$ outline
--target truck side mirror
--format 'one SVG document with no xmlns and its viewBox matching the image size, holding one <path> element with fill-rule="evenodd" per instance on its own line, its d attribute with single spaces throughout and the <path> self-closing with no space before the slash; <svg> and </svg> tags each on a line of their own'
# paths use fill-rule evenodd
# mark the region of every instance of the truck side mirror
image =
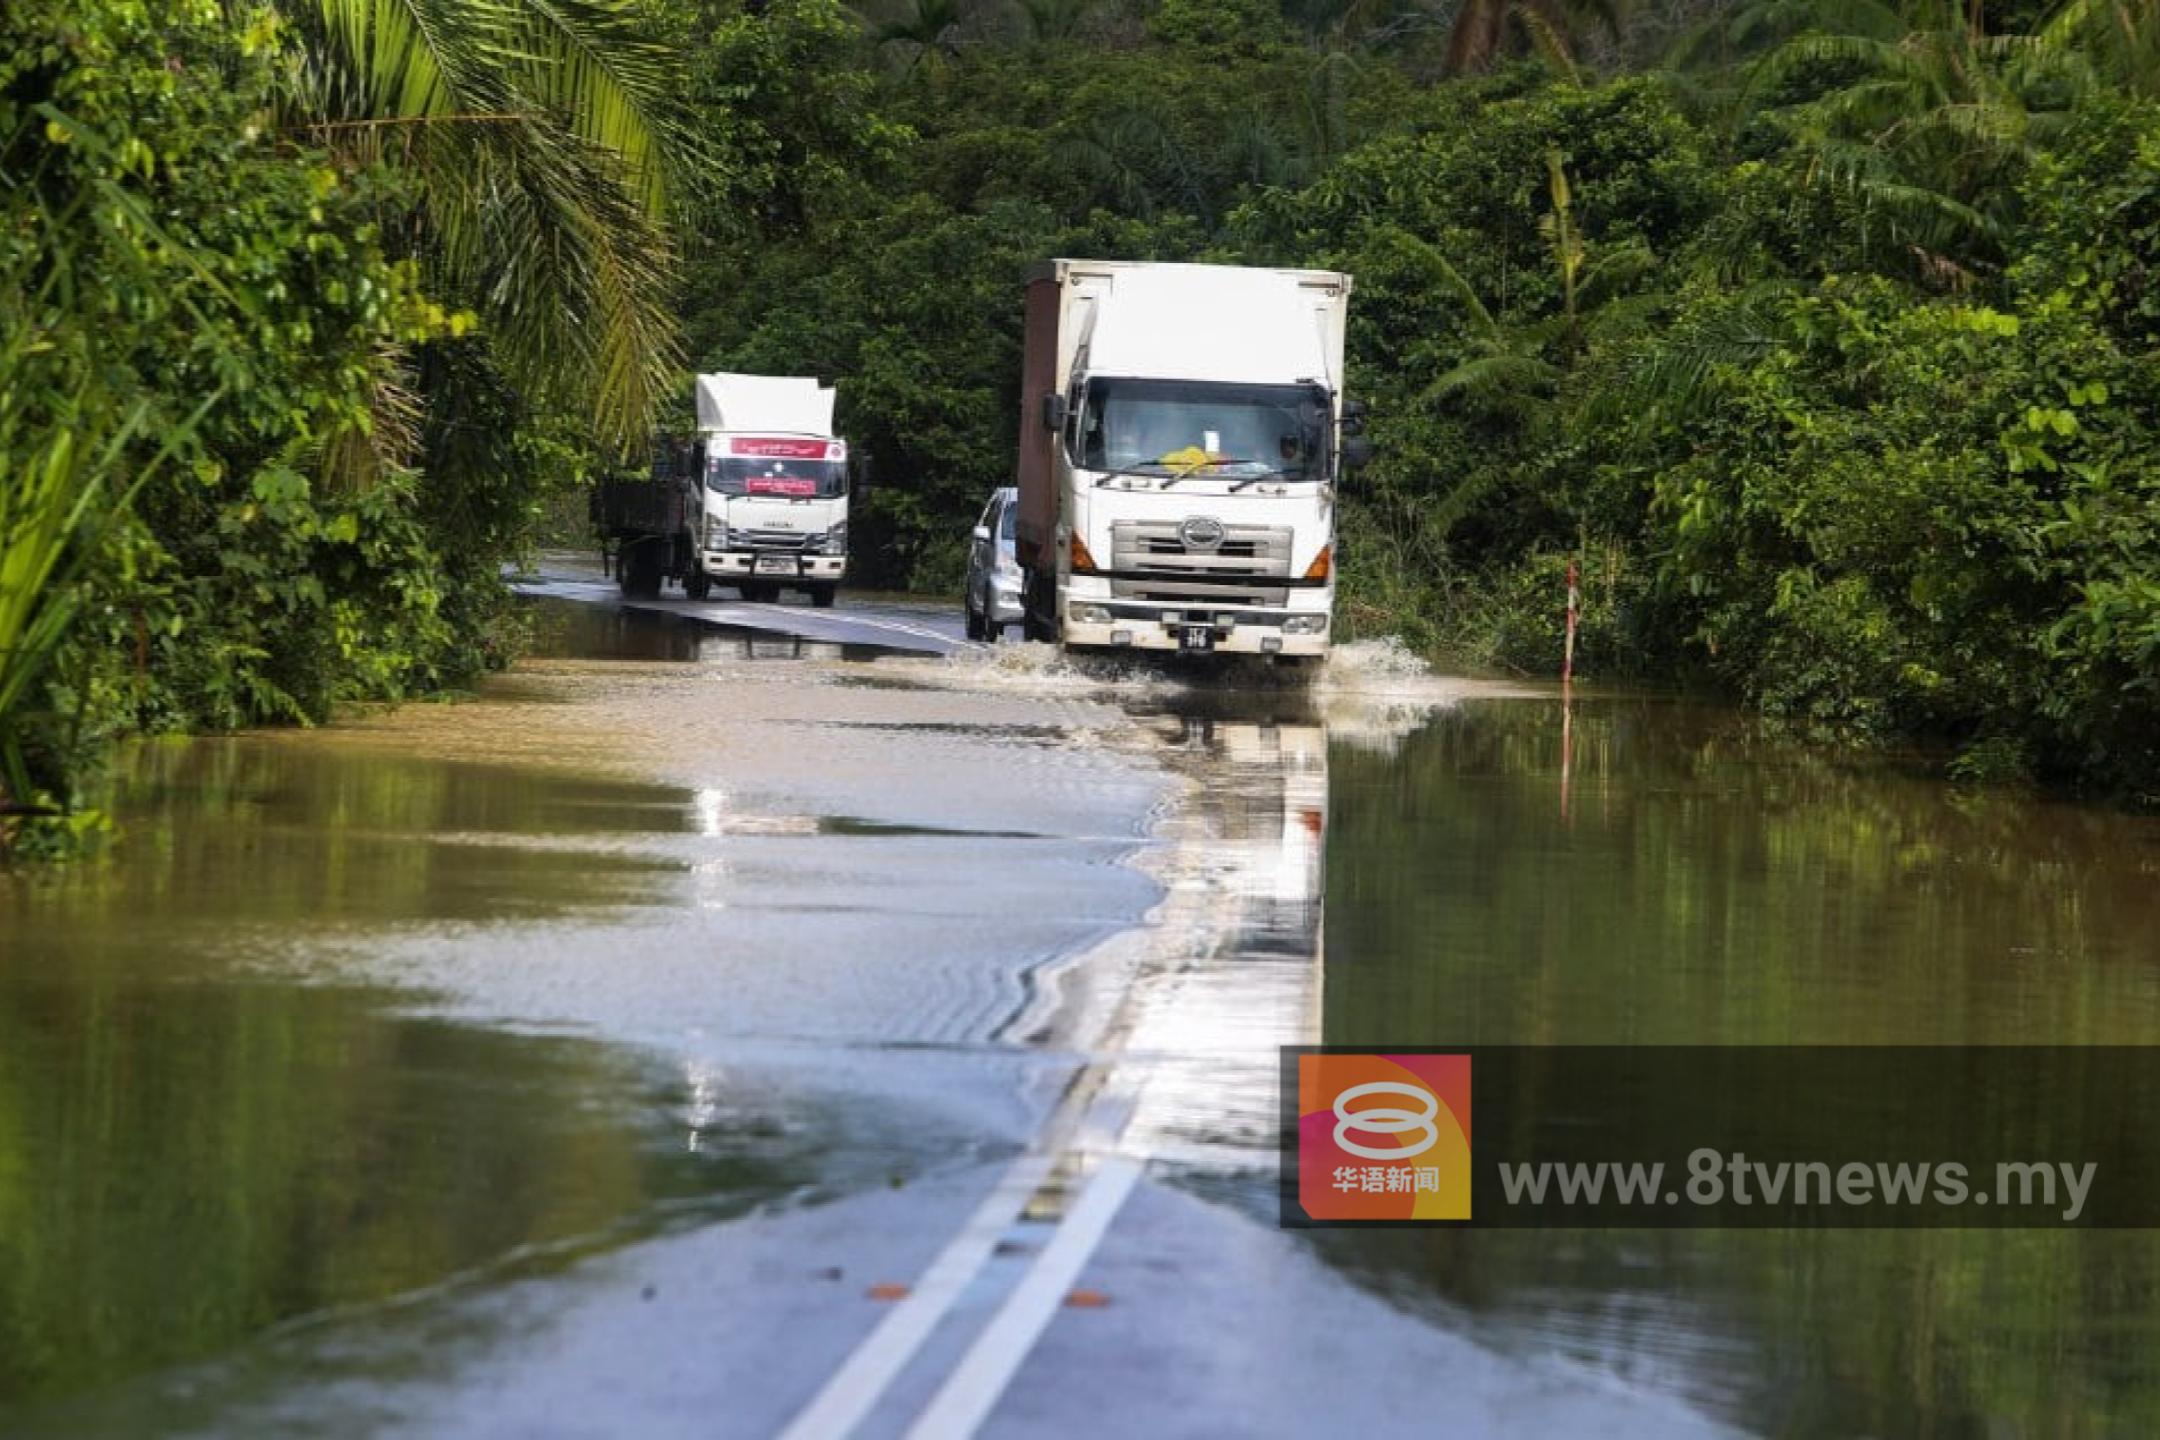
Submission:
<svg viewBox="0 0 2160 1440">
<path fill-rule="evenodd" d="M 1045 429 L 1055 435 L 1063 430 L 1067 416 L 1067 404 L 1064 396 L 1056 392 L 1049 392 L 1042 397 L 1042 418 Z"/>
<path fill-rule="evenodd" d="M 1358 435 L 1363 433 L 1368 412 L 1366 404 L 1361 400 L 1345 398 L 1342 407 L 1341 429 L 1345 435 Z"/>
<path fill-rule="evenodd" d="M 872 457 L 867 453 L 851 451 L 848 459 L 849 485 L 851 492 L 859 498 L 867 495 L 871 488 L 873 471 Z"/>
<path fill-rule="evenodd" d="M 1352 435 L 1344 438 L 1341 444 L 1340 458 L 1344 469 L 1353 471 L 1361 469 L 1369 463 L 1373 456 L 1373 446 L 1369 440 L 1361 436 Z"/>
</svg>

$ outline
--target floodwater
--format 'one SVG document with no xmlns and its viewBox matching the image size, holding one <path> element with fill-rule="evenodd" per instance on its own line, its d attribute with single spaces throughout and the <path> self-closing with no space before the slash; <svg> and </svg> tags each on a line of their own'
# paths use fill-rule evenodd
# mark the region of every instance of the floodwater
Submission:
<svg viewBox="0 0 2160 1440">
<path fill-rule="evenodd" d="M 927 1196 L 1023 1145 L 1082 1060 L 1101 1071 L 1118 1140 L 1227 1228 L 1273 1226 L 1277 1045 L 2143 1043 L 2160 1034 L 2160 823 L 2105 811 L 1941 786 L 1899 762 L 1806 745 L 1719 709 L 1434 681 L 1382 649 L 1348 656 L 1313 693 L 1172 683 L 1145 669 L 1074 670 L 1022 645 L 943 661 L 548 602 L 541 657 L 465 705 L 417 706 L 320 731 L 142 745 L 126 756 L 115 806 L 128 840 L 112 860 L 0 887 L 0 1432 L 287 1429 L 335 1392 L 346 1430 L 451 1430 L 507 1401 L 519 1353 L 540 1373 L 575 1369 L 580 1267 L 677 1237 L 766 1224 L 739 1303 L 762 1314 L 769 1285 L 838 1292 L 842 1270 L 800 1238 L 851 1204 L 925 1195 L 899 1218 L 933 1249 L 966 1211 L 930 1215 Z M 1616 1416 L 1647 1396 L 1754 1435 L 2127 1435 L 2160 1432 L 2160 1237 L 2131 1232 L 1268 1232 L 1406 1326 L 1466 1336 L 1498 1367 L 1560 1365 Z M 1195 1345 L 1196 1317 L 1131 1296 L 1114 1314 L 1130 1344 Z M 831 1367 L 802 1335 L 776 1337 L 791 1356 L 746 1367 L 776 1394 Z M 705 1433 L 770 1433 L 795 1402 L 765 1412 L 737 1381 L 734 1409 L 698 1413 Z M 497 1387 L 474 1411 L 437 1398 L 486 1359 Z M 547 1319 L 506 1319 L 478 1301 L 532 1283 Z M 1274 1268 L 1239 1280 L 1249 1307 L 1293 1291 Z M 727 1372 L 723 1337 L 706 1332 L 684 1367 Z M 1091 1356 L 1084 1332 L 1051 1329 L 1045 1355 Z M 1549 1412 L 1492 1405 L 1531 1433 L 1557 1432 Z"/>
<path fill-rule="evenodd" d="M 1339 1044 L 2150 1044 L 2160 1037 L 2160 823 L 2103 810 L 1948 787 L 1897 763 L 1796 744 L 1741 716 L 1664 701 L 1463 707 L 1383 750 L 1339 744 L 1331 755 L 1324 1039 Z M 1499 1345 L 1557 1351 L 1690 1398 L 1762 1435 L 2084 1436 L 2160 1434 L 2160 1235 L 2144 1231 L 1631 1231 L 1330 1234 L 1333 1258 L 1407 1304 L 1475 1328 Z"/>
</svg>

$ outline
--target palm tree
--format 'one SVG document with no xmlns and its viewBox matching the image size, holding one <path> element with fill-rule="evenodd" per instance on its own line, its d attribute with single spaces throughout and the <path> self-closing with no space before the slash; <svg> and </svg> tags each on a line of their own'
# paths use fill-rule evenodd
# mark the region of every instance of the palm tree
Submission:
<svg viewBox="0 0 2160 1440">
<path fill-rule="evenodd" d="M 1045 44 L 1069 40 L 1075 37 L 1089 16 L 1092 8 L 1091 0 L 1016 0 L 1031 43 Z"/>
<path fill-rule="evenodd" d="M 1559 389 L 1593 344 L 1640 331 L 1644 315 L 1665 301 L 1662 295 L 1631 290 L 1656 264 L 1656 257 L 1638 241 L 1615 245 L 1593 255 L 1574 211 L 1573 193 L 1562 155 L 1552 150 L 1546 156 L 1548 211 L 1538 223 L 1560 287 L 1560 309 L 1552 314 L 1518 319 L 1495 313 L 1438 246 L 1392 226 L 1386 236 L 1398 255 L 1425 274 L 1433 290 L 1452 299 L 1465 337 L 1463 358 L 1424 386 L 1411 404 L 1429 411 L 1479 410 L 1515 435 L 1533 443 L 1551 438 L 1563 416 Z M 1480 465 L 1437 502 L 1424 519 L 1434 535 L 1445 535 L 1507 475 L 1507 466 Z"/>
<path fill-rule="evenodd" d="M 1884 219 L 1896 244 L 1921 247 L 1930 270 L 1961 266 L 1943 250 L 1985 251 L 2004 218 L 1998 208 L 2014 200 L 2014 175 L 2053 116 L 2048 107 L 2062 105 L 2080 76 L 2066 55 L 2038 37 L 1988 34 L 1980 9 L 1957 0 L 1913 0 L 1897 10 L 1871 0 L 1831 0 L 1813 7 L 1826 23 L 1785 38 L 1747 68 L 1742 114 L 1762 116 L 1789 132 L 1808 153 L 1815 178 L 1851 189 Z M 1763 7 L 1789 24 L 1805 24 L 1806 8 L 1775 0 Z M 1792 94 L 1813 86 L 1817 93 L 1794 100 Z"/>
<path fill-rule="evenodd" d="M 1622 0 L 1462 0 L 1447 35 L 1444 65 L 1450 75 L 1480 72 L 1505 54 L 1533 50 L 1571 80 L 1577 75 L 1576 51 L 1585 32 L 1594 25 L 1617 36 L 1622 18 Z"/>
<path fill-rule="evenodd" d="M 1054 165 L 1088 188 L 1088 202 L 1146 219 L 1177 208 L 1196 214 L 1207 213 L 1211 176 L 1203 166 L 1227 158 L 1223 155 L 1199 155 L 1179 143 L 1173 124 L 1173 108 L 1159 97 L 1143 94 L 1088 114 L 1079 124 L 1069 124 L 1050 146 Z M 1228 158 L 1252 160 L 1233 152 Z"/>
<path fill-rule="evenodd" d="M 871 32 L 872 44 L 880 48 L 889 45 L 907 46 L 911 53 L 906 70 L 911 73 L 926 57 L 951 57 L 957 55 L 963 17 L 959 0 L 912 0 L 909 8 L 893 18 L 876 25 Z"/>
<path fill-rule="evenodd" d="M 303 44 L 284 119 L 291 131 L 357 165 L 385 163 L 407 179 L 413 199 L 390 233 L 426 269 L 435 295 L 476 313 L 504 375 L 527 399 L 585 415 L 597 439 L 625 448 L 642 440 L 680 376 L 680 351 L 671 299 L 675 258 L 668 225 L 693 146 L 675 103 L 682 90 L 674 52 L 645 38 L 633 0 L 310 0 L 293 9 Z"/>
<path fill-rule="evenodd" d="M 2043 40 L 2056 47 L 2078 47 L 2100 72 L 2116 83 L 2148 97 L 2160 97 L 2160 4 L 2152 0 L 2067 0 L 2048 19 L 2040 33 Z"/>
</svg>

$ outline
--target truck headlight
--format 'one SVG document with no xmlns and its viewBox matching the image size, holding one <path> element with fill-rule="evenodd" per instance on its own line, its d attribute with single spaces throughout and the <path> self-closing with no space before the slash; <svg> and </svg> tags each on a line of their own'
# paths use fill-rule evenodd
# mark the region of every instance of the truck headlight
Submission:
<svg viewBox="0 0 2160 1440">
<path fill-rule="evenodd" d="M 847 546 L 848 530 L 847 523 L 843 521 L 834 525 L 826 534 L 816 548 L 829 555 L 844 554 Z"/>
<path fill-rule="evenodd" d="M 1070 618 L 1077 623 L 1090 624 L 1107 624 L 1113 619 L 1112 615 L 1107 607 L 1095 604 L 1079 603 L 1070 606 L 1068 613 Z"/>
<path fill-rule="evenodd" d="M 1286 635 L 1307 635 L 1323 633 L 1327 627 L 1329 618 L 1326 614 L 1291 615 L 1284 620 L 1281 628 Z"/>
<path fill-rule="evenodd" d="M 722 521 L 707 516 L 704 533 L 704 548 L 711 550 L 725 550 L 729 542 L 728 526 Z"/>
</svg>

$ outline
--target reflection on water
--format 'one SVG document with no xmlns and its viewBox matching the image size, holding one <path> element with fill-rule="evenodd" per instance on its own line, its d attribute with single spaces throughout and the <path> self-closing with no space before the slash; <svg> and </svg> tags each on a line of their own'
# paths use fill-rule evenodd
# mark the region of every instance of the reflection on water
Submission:
<svg viewBox="0 0 2160 1440">
<path fill-rule="evenodd" d="M 294 956 L 321 938 L 349 946 L 408 927 L 556 916 L 648 898 L 676 869 L 620 842 L 685 826 L 684 796 L 665 788 L 477 765 L 408 760 L 292 735 L 137 747 L 127 756 L 117 808 L 127 817 L 127 843 L 111 861 L 0 882 L 0 1434 L 32 1424 L 20 1407 L 225 1349 L 285 1319 L 384 1300 L 514 1256 L 547 1257 L 689 1216 L 729 1211 L 800 1184 L 803 1170 L 754 1118 L 728 1108 L 711 1074 L 682 1076 L 594 1042 L 512 1035 L 413 1016 L 388 995 L 335 982 L 291 984 Z M 275 953 L 278 973 L 252 967 Z"/>
<path fill-rule="evenodd" d="M 617 1048 L 433 1021 L 299 959 L 418 933 L 497 934 L 491 964 L 528 962 L 509 920 L 566 924 L 649 905 L 720 907 L 741 894 L 718 838 L 1031 838 L 1028 824 L 946 829 L 854 816 L 764 815 L 735 795 L 399 752 L 412 736 L 354 727 L 338 742 L 297 734 L 135 748 L 121 781 L 129 841 L 111 862 L 0 884 L 0 1433 L 116 1379 L 222 1351 L 294 1317 L 311 1317 L 815 1186 L 833 1162 L 798 1148 L 832 1123 L 777 1125 L 747 1078 L 696 1060 L 666 1070 Z M 1276 1044 L 2139 1042 L 2160 1037 L 2160 823 L 2074 807 L 1955 792 L 1881 764 L 1783 743 L 1740 717 L 1655 702 L 1480 701 L 1434 712 L 1435 694 L 1250 692 L 1162 687 L 1126 699 L 1189 798 L 1175 817 L 1166 933 L 1217 937 L 1143 974 L 1119 1023 L 1126 1144 L 1273 1217 Z M 1362 1282 L 1498 1345 L 1563 1352 L 1778 1436 L 2160 1433 L 2160 1240 L 2140 1234 L 2009 1232 L 1333 1232 L 1313 1236 L 1322 1256 Z M 552 654 L 669 660 L 820 657 L 839 651 L 595 606 L 536 606 Z M 1063 719 L 920 719 L 913 736 L 1070 750 Z M 502 737 L 538 712 L 484 702 L 462 715 L 479 752 L 561 760 L 562 733 Z M 850 1133 L 843 1149 L 878 1156 L 877 1137 Z"/>
<path fill-rule="evenodd" d="M 1328 768 L 1326 732 L 1297 696 L 1223 701 L 1204 693 L 1182 696 L 1174 710 L 1143 715 L 1168 766 L 1188 779 L 1191 791 L 1170 822 L 1177 872 L 1162 876 L 1169 889 L 1160 929 L 1171 935 L 1212 937 L 1205 951 L 1166 956 L 1136 979 L 1123 1020 L 1121 1076 L 1129 1116 L 1119 1143 L 1125 1152 L 1206 1172 L 1226 1169 L 1271 1175 L 1275 1162 L 1277 1045 L 1314 1041 Z"/>
<path fill-rule="evenodd" d="M 1782 742 L 1741 717 L 1653 701 L 1547 704 L 1504 702 L 1447 711 L 1391 746 L 1338 739 L 1329 753 L 1323 1040 L 1336 1044 L 2150 1043 L 2160 1034 L 2160 823 L 2098 810 L 1956 791 L 1879 763 Z M 1765 1435 L 2160 1433 L 2160 1238 L 2136 1232 L 1332 1232 L 1317 1237 L 1324 1255 L 1410 1305 L 1431 1308 L 1495 1343 L 1562 1350 L 1656 1388 L 1676 1390 Z"/>
<path fill-rule="evenodd" d="M 536 658 L 647 661 L 801 660 L 868 660 L 889 653 L 880 646 L 812 640 L 713 622 L 666 611 L 624 608 L 557 598 L 535 597 L 526 600 L 525 609 L 533 624 L 532 652 Z"/>
</svg>

